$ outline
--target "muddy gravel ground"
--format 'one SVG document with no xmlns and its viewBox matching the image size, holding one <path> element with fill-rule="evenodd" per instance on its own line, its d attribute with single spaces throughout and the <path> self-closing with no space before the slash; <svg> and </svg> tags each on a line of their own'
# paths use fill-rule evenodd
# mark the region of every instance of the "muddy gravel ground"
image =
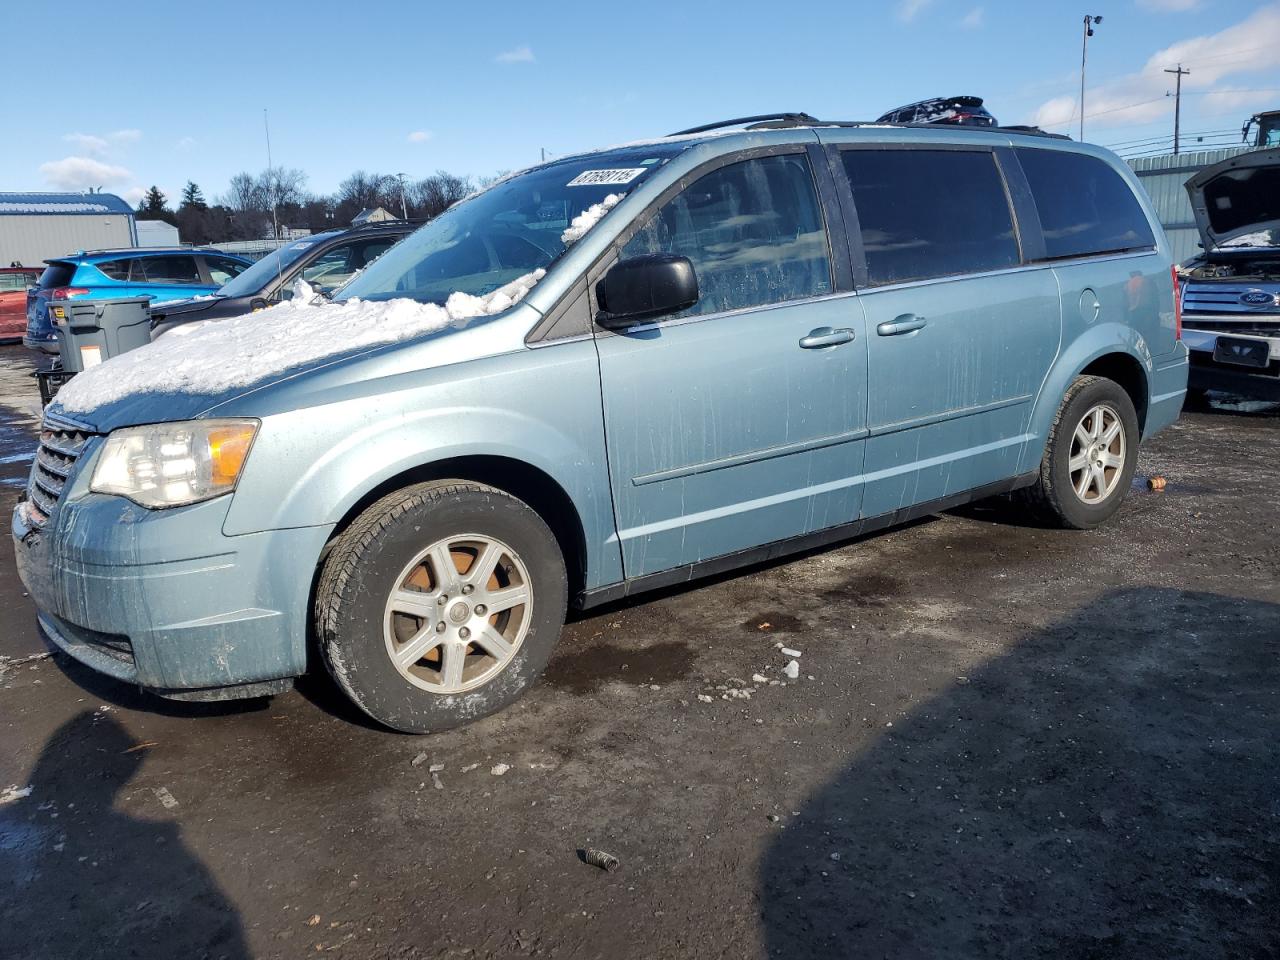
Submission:
<svg viewBox="0 0 1280 960">
<path fill-rule="evenodd" d="M 570 624 L 544 682 L 508 712 L 445 735 L 416 739 L 371 727 L 320 676 L 273 700 L 217 706 L 168 704 L 45 652 L 4 544 L 0 567 L 0 953 L 6 957 L 798 957 L 1235 958 L 1280 956 L 1280 546 L 1280 410 L 1219 405 L 1191 414 L 1144 449 L 1136 485 L 1117 520 L 1092 534 L 1035 529 L 1000 503 L 981 505 L 876 536 L 596 613 Z M 34 423 L 21 350 L 0 352 L 0 494 L 6 518 L 26 472 Z M 782 683 L 780 643 L 801 651 L 799 680 Z M 621 864 L 610 873 L 580 860 L 583 848 L 608 850 Z M 1169 478 L 1163 493 L 1145 488 L 1153 473 Z"/>
</svg>

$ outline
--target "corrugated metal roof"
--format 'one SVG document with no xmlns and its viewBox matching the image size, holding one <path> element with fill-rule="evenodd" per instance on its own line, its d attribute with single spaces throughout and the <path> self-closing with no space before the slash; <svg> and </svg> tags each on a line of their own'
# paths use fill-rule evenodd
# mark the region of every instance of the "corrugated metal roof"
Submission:
<svg viewBox="0 0 1280 960">
<path fill-rule="evenodd" d="M 134 209 L 125 201 L 116 195 L 104 193 L 34 193 L 0 192 L 0 215 L 81 214 L 132 214 Z"/>
</svg>

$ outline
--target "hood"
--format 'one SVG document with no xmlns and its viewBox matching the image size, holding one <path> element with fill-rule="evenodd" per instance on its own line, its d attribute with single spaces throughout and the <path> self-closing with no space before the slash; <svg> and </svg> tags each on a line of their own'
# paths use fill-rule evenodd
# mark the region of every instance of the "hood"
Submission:
<svg viewBox="0 0 1280 960">
<path fill-rule="evenodd" d="M 466 338 L 455 336 L 479 321 L 517 308 L 534 311 L 518 303 L 544 274 L 540 269 L 479 298 L 455 292 L 443 306 L 402 299 L 383 301 L 350 300 L 339 303 L 309 303 L 296 299 L 259 312 L 214 322 L 181 325 L 151 343 L 109 359 L 74 376 L 59 392 L 49 412 L 104 432 L 119 426 L 189 419 L 279 382 L 305 378 L 331 367 L 349 368 L 356 357 L 397 350 L 416 341 L 440 343 L 441 339 L 467 339 L 474 355 L 509 347 L 500 337 L 490 342 L 483 323 L 468 331 Z M 435 350 L 437 363 L 459 359 L 448 350 Z"/>
<path fill-rule="evenodd" d="M 1280 148 L 1240 154 L 1205 169 L 1188 180 L 1185 185 L 1205 250 L 1213 250 L 1232 240 L 1254 233 L 1280 229 Z"/>
</svg>

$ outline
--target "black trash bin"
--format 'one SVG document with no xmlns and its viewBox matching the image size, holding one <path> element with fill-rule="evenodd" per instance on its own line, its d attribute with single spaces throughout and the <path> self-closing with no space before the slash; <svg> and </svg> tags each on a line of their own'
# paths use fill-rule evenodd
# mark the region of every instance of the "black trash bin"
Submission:
<svg viewBox="0 0 1280 960">
<path fill-rule="evenodd" d="M 150 321 L 148 296 L 79 302 L 67 301 L 54 307 L 53 319 L 59 335 L 61 367 L 66 374 L 78 373 L 107 359 L 150 342 Z"/>
</svg>

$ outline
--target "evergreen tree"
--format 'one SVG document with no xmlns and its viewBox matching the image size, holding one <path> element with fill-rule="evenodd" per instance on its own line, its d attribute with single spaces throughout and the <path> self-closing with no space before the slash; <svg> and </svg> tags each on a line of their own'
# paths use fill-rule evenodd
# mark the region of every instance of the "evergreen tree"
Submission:
<svg viewBox="0 0 1280 960">
<path fill-rule="evenodd" d="M 179 208 L 181 210 L 187 208 L 203 211 L 209 209 L 201 190 L 197 184 L 192 181 L 188 181 L 183 189 L 181 202 Z"/>
<path fill-rule="evenodd" d="M 168 212 L 166 208 L 167 199 L 163 193 L 157 186 L 152 185 L 138 206 L 138 213 L 150 219 L 161 219 Z"/>
</svg>

